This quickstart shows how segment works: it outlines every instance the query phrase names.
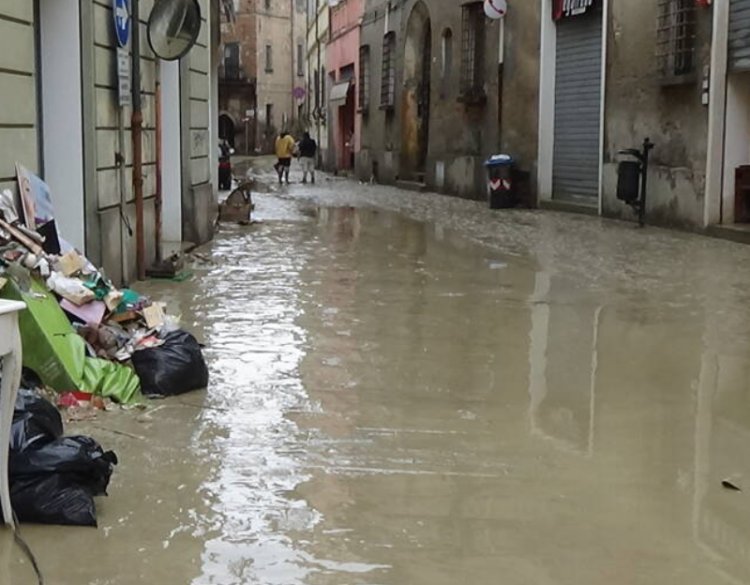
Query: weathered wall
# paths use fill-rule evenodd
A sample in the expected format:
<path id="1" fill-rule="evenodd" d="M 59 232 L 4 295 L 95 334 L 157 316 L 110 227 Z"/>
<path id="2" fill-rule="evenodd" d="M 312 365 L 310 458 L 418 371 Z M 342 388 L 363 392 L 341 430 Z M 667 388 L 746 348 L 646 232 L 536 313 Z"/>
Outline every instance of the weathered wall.
<path id="1" fill-rule="evenodd" d="M 101 237 L 95 243 L 96 231 L 89 233 L 87 251 L 102 264 L 107 274 L 116 281 L 131 280 L 136 276 L 136 242 L 122 225 L 121 215 L 122 199 L 126 201 L 124 214 L 128 217 L 131 226 L 135 226 L 135 201 L 132 186 L 133 156 L 131 126 L 132 109 L 128 107 L 120 109 L 118 105 L 116 50 L 111 2 L 104 0 L 92 0 L 89 24 L 90 44 L 84 40 L 83 58 L 93 57 L 94 75 L 83 75 L 86 90 L 93 100 L 93 110 L 84 109 L 84 131 L 93 160 L 94 186 L 85 193 L 88 204 L 87 231 L 96 223 Z M 141 88 L 143 119 L 144 220 L 148 263 L 155 259 L 155 215 L 154 200 L 156 192 L 156 130 L 155 105 L 156 61 L 146 39 L 146 22 L 153 5 L 153 0 L 141 0 L 139 5 L 141 25 Z M 121 123 L 125 130 L 124 153 L 125 174 L 123 182 L 117 156 L 120 152 L 119 129 Z M 126 269 L 123 274 L 121 250 L 123 237 Z"/>
<path id="2" fill-rule="evenodd" d="M 327 47 L 326 58 L 329 78 L 338 82 L 343 81 L 342 73 L 345 68 L 353 68 L 353 82 L 357 84 L 359 69 L 360 25 L 364 8 L 364 0 L 343 0 L 330 10 L 330 40 Z M 333 168 L 348 168 L 345 160 L 352 151 L 356 154 L 359 150 L 361 126 L 361 116 L 357 114 L 358 107 L 358 92 L 353 90 L 354 132 L 348 143 L 347 132 L 339 127 L 342 108 L 334 106 L 329 108 L 329 147 L 332 151 L 328 159 Z M 347 107 L 352 107 L 351 103 L 347 101 Z"/>
<path id="3" fill-rule="evenodd" d="M 34 51 L 34 20 L 33 3 L 29 0 L 3 0 L 0 6 L 0 189 L 15 188 L 15 162 L 19 161 L 32 171 L 39 172 L 37 131 L 36 86 Z"/>
<path id="4" fill-rule="evenodd" d="M 329 36 L 329 13 L 328 0 L 308 0 L 307 33 L 307 81 L 306 116 L 305 123 L 312 136 L 318 143 L 318 162 L 321 166 L 327 157 L 329 128 L 326 116 L 327 111 L 326 102 L 328 94 L 327 85 L 326 46 Z"/>
<path id="5" fill-rule="evenodd" d="M 521 170 L 531 173 L 532 182 L 530 186 L 532 198 L 536 190 L 538 143 L 540 53 L 540 32 L 541 2 L 515 2 L 511 6 L 505 18 L 503 33 L 502 97 L 500 133 L 501 133 L 500 150 L 513 156 Z"/>
<path id="6" fill-rule="evenodd" d="M 183 171 L 182 215 L 183 221 L 183 241 L 199 244 L 206 242 L 212 238 L 216 207 L 216 196 L 211 182 L 212 176 L 210 165 L 216 163 L 216 144 L 210 144 L 212 107 L 211 100 L 212 74 L 210 52 L 209 0 L 199 0 L 201 6 L 202 24 L 200 33 L 195 46 L 181 61 L 182 129 Z"/>
<path id="7" fill-rule="evenodd" d="M 512 6 L 513 16 L 505 19 L 503 67 L 499 67 L 501 23 L 486 19 L 484 46 L 485 53 L 484 90 L 487 98 L 485 103 L 469 105 L 460 102 L 462 12 L 461 3 L 440 0 L 424 3 L 429 13 L 432 38 L 429 144 L 424 180 L 430 188 L 468 198 L 484 198 L 486 191 L 485 171 L 482 163 L 490 155 L 502 150 L 518 158 L 523 169 L 533 172 L 536 162 L 538 112 L 539 38 L 539 3 L 524 3 Z M 386 1 L 368 0 L 362 28 L 361 43 L 370 46 L 371 68 L 370 108 L 363 115 L 361 149 L 357 166 L 358 176 L 368 180 L 375 170 L 379 181 L 392 182 L 400 175 L 401 137 L 404 111 L 401 93 L 411 81 L 404 78 L 404 48 L 409 16 L 418 0 L 409 0 L 395 6 L 388 16 L 388 30 L 396 31 L 396 106 L 392 113 L 379 109 L 380 97 L 383 36 L 386 31 Z M 450 38 L 451 62 L 443 65 L 443 37 Z"/>
<path id="8" fill-rule="evenodd" d="M 256 0 L 257 20 L 256 34 L 257 38 L 257 90 L 259 135 L 264 137 L 263 150 L 270 152 L 277 132 L 285 125 L 291 127 L 292 123 L 297 117 L 299 101 L 294 98 L 292 90 L 296 87 L 304 87 L 304 67 L 298 67 L 297 54 L 297 45 L 305 45 L 306 8 L 304 0 L 271 0 L 269 9 L 266 9 L 264 0 Z M 272 63 L 269 71 L 266 61 L 266 45 L 272 46 Z M 272 119 L 268 120 L 266 114 L 268 105 L 272 105 Z"/>
<path id="9" fill-rule="evenodd" d="M 640 146 L 647 136 L 657 145 L 652 153 L 649 177 L 647 212 L 650 222 L 686 227 L 701 227 L 703 221 L 705 178 L 707 154 L 707 111 L 701 103 L 702 82 L 710 61 L 711 10 L 697 8 L 696 71 L 695 77 L 681 84 L 668 86 L 662 84 L 656 60 L 658 5 L 651 0 L 624 3 L 610 1 L 605 113 L 605 133 L 602 210 L 605 215 L 633 219 L 633 211 L 616 199 L 618 150 Z"/>

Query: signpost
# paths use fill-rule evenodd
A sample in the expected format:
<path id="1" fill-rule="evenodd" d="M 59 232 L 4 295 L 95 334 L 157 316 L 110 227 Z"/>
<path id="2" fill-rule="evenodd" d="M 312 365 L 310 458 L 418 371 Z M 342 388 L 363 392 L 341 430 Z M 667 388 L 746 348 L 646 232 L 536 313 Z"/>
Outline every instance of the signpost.
<path id="1" fill-rule="evenodd" d="M 118 105 L 121 107 L 132 105 L 132 86 L 131 81 L 129 56 L 127 46 L 130 38 L 131 20 L 129 5 L 129 0 L 112 0 L 114 26 L 114 30 L 118 45 L 116 56 L 117 66 L 118 90 Z"/>
<path id="2" fill-rule="evenodd" d="M 113 11 L 115 34 L 119 47 L 126 47 L 128 43 L 130 34 L 131 22 L 129 4 L 129 0 L 112 0 L 113 6 Z"/>

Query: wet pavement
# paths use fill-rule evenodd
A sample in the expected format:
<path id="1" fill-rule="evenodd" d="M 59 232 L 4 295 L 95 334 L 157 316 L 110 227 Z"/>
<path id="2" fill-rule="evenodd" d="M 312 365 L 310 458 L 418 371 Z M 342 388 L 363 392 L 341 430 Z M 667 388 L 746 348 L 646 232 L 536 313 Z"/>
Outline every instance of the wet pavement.
<path id="1" fill-rule="evenodd" d="M 121 456 L 108 498 L 99 500 L 99 530 L 29 526 L 22 528 L 50 585 L 126 585 L 145 583 L 205 585 L 425 585 L 456 584 L 553 585 L 750 583 L 750 248 L 718 240 L 578 216 L 536 211 L 490 212 L 480 203 L 323 178 L 316 187 L 269 188 L 255 197 L 260 225 L 222 226 L 215 242 L 193 257 L 194 279 L 184 283 L 148 283 L 140 288 L 165 300 L 204 343 L 212 377 L 209 390 L 153 403 L 148 411 L 115 411 L 67 430 L 90 433 Z M 0 535 L 0 584 L 25 585 L 36 582 L 8 535 Z M 746 489 L 739 492 L 722 488 L 725 477 Z"/>

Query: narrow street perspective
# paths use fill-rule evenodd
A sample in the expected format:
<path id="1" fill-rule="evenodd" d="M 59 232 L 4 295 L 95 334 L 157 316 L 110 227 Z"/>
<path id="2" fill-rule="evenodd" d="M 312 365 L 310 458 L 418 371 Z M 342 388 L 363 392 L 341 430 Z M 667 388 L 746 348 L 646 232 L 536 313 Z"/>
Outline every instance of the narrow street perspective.
<path id="1" fill-rule="evenodd" d="M 750 45 L 749 0 L 1 0 L 0 25 L 0 585 L 707 585 L 750 585 Z"/>
<path id="2" fill-rule="evenodd" d="M 200 584 L 419 583 L 602 583 L 742 583 L 750 581 L 750 565 L 744 552 L 750 539 L 744 493 L 722 487 L 723 479 L 746 489 L 748 474 L 745 440 L 750 424 L 745 404 L 750 338 L 745 311 L 750 280 L 746 248 L 740 245 L 550 212 L 522 212 L 511 218 L 490 217 L 483 206 L 470 202 L 330 179 L 318 190 L 297 186 L 256 196 L 257 225 L 221 228 L 214 242 L 193 255 L 194 280 L 176 285 L 147 285 L 144 291 L 163 297 L 205 343 L 211 378 L 208 392 L 165 399 L 142 413 L 115 412 L 75 428 L 104 440 L 121 457 L 95 531 L 25 526 L 23 531 L 51 583 L 135 584 L 147 581 Z M 4 583 L 33 584 L 33 575 L 6 533 L 0 574 Z"/>

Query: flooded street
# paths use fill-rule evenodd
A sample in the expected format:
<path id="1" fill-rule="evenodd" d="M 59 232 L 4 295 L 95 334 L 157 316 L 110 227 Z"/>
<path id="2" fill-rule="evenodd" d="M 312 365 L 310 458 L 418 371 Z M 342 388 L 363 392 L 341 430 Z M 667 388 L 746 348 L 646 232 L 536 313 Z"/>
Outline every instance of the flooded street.
<path id="1" fill-rule="evenodd" d="M 120 457 L 107 498 L 98 500 L 99 529 L 23 526 L 23 534 L 37 556 L 48 585 L 247 585 L 490 585 L 704 585 L 708 583 L 750 583 L 750 248 L 722 241 L 579 216 L 533 211 L 490 212 L 481 203 L 334 180 L 308 190 L 300 185 L 254 196 L 260 225 L 222 226 L 214 242 L 193 257 L 193 279 L 183 283 L 148 283 L 140 289 L 164 300 L 204 344 L 211 377 L 209 390 L 153 402 L 147 411 L 114 411 L 67 430 L 91 434 Z M 31 585 L 37 581 L 8 534 L 0 534 L 0 585 Z M 745 491 L 722 488 L 728 477 Z"/>

